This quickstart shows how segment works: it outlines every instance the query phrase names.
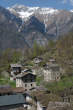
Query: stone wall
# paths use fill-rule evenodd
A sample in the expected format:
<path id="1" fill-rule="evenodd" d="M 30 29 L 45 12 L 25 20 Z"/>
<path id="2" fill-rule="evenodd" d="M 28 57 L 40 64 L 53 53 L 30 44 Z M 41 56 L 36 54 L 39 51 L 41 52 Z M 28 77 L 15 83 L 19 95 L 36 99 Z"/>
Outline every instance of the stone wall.
<path id="1" fill-rule="evenodd" d="M 30 91 L 28 90 L 36 87 L 36 82 L 30 82 L 26 83 L 28 82 L 24 83 L 21 79 L 16 79 L 16 87 L 23 87 L 25 89 L 23 90 Z"/>

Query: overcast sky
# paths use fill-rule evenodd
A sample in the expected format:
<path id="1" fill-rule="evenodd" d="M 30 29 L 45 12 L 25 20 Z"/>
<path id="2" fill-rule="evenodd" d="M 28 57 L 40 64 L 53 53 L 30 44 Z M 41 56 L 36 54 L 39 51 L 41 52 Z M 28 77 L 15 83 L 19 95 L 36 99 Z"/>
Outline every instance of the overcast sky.
<path id="1" fill-rule="evenodd" d="M 46 7 L 50 7 L 60 9 L 68 9 L 66 10 L 71 9 L 73 9 L 73 0 L 0 0 L 0 6 L 7 7 L 9 7 L 16 4 L 24 4 L 26 6 L 35 6 Z"/>

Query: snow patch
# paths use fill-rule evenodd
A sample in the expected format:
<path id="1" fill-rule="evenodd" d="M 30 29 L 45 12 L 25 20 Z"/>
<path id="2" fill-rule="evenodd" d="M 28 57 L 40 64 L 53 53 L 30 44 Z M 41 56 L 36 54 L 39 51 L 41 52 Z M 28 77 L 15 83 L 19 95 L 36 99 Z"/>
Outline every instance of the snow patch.
<path id="1" fill-rule="evenodd" d="M 28 13 L 30 12 L 26 12 L 20 11 L 22 12 L 17 12 L 22 19 L 26 18 L 32 15 L 33 13 L 34 12 Z"/>
<path id="2" fill-rule="evenodd" d="M 10 8 L 8 7 L 7 9 L 14 14 L 18 14 L 21 19 L 25 21 L 29 19 L 31 17 L 29 16 L 33 16 L 32 15 L 37 13 L 38 14 L 49 15 L 58 14 L 59 12 L 59 10 L 52 8 L 47 8 L 33 7 L 26 7 L 23 5 L 16 5 L 18 4 L 15 5 Z"/>

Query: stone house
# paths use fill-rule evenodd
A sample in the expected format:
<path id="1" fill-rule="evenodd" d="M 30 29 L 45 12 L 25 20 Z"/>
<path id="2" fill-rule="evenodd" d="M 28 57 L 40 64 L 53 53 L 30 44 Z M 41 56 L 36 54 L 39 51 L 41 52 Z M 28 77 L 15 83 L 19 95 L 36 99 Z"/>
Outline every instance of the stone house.
<path id="1" fill-rule="evenodd" d="M 11 71 L 12 72 L 16 75 L 22 72 L 21 71 L 22 66 L 19 64 L 12 64 L 10 65 Z"/>
<path id="2" fill-rule="evenodd" d="M 49 102 L 47 109 L 48 110 L 71 110 L 70 103 L 66 102 L 62 102 L 58 101 L 59 102 L 54 101 L 56 102 Z"/>
<path id="3" fill-rule="evenodd" d="M 21 73 L 22 67 L 20 64 L 11 64 L 10 67 L 11 74 L 10 75 L 10 80 L 13 80 L 15 76 Z"/>
<path id="4" fill-rule="evenodd" d="M 63 96 L 63 102 L 70 102 L 70 97 L 69 96 L 65 96 L 64 98 Z"/>
<path id="5" fill-rule="evenodd" d="M 54 94 L 48 93 L 47 91 L 43 91 L 37 90 L 35 92 L 34 90 L 31 94 L 31 95 L 36 103 L 36 110 L 48 110 L 47 107 L 48 109 L 48 105 L 51 100 L 53 102 L 57 101 L 61 101 L 62 100 L 61 97 L 58 96 Z M 50 108 L 50 110 L 51 110 L 51 109 Z"/>
<path id="6" fill-rule="evenodd" d="M 36 75 L 35 75 L 31 73 L 23 73 L 25 74 L 22 73 L 16 76 L 16 87 L 23 87 L 25 91 L 28 91 L 36 87 Z"/>
<path id="7" fill-rule="evenodd" d="M 44 81 L 50 82 L 51 81 L 59 81 L 60 80 L 61 72 L 62 72 L 61 69 L 58 64 L 52 64 L 48 66 L 47 66 L 43 69 L 44 75 Z"/>
<path id="8" fill-rule="evenodd" d="M 34 66 L 32 69 L 33 74 L 40 76 L 43 75 L 43 67 L 38 67 L 40 66 L 36 67 L 38 66 Z"/>
<path id="9" fill-rule="evenodd" d="M 63 101 L 63 102 L 67 102 L 73 104 L 73 95 L 70 94 L 62 97 Z"/>
<path id="10" fill-rule="evenodd" d="M 48 63 L 56 64 L 56 60 L 54 58 L 50 58 Z"/>
<path id="11" fill-rule="evenodd" d="M 49 101 L 45 104 L 46 103 L 42 103 L 42 101 L 38 101 L 37 104 L 37 110 L 71 110 L 70 107 L 71 109 L 70 103 L 66 102 L 62 102 L 58 101 L 59 102 L 53 101 Z"/>
<path id="12" fill-rule="evenodd" d="M 36 64 L 38 64 L 44 60 L 40 57 L 35 57 L 37 58 L 34 58 L 33 62 Z"/>
<path id="13" fill-rule="evenodd" d="M 58 102 L 51 102 L 49 101 L 47 105 L 48 106 L 45 106 L 39 102 L 37 102 L 37 110 L 72 110 L 70 108 L 70 103 Z M 69 109 L 67 109 L 67 108 L 68 108 Z"/>
<path id="14" fill-rule="evenodd" d="M 34 101 L 36 104 L 36 110 L 46 110 L 47 107 L 49 102 L 49 96 L 43 91 L 35 90 L 37 91 L 32 92 L 31 95 L 32 96 Z"/>

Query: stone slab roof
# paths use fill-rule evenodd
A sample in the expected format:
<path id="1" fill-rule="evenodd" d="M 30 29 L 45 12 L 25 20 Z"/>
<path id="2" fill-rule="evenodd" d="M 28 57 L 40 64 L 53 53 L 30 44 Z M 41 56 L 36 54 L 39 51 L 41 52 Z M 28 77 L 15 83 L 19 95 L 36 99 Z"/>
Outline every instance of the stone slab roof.
<path id="1" fill-rule="evenodd" d="M 57 95 L 49 94 L 44 91 L 38 91 L 40 90 L 33 92 L 31 94 L 32 97 L 36 97 L 37 101 L 41 103 L 40 104 L 44 107 L 48 107 L 49 101 L 53 100 L 52 101 L 58 100 L 56 101 L 58 101 L 62 99 L 58 96 Z"/>
<path id="2" fill-rule="evenodd" d="M 12 91 L 16 93 L 24 93 L 25 92 L 24 89 L 25 88 L 19 87 L 15 88 L 12 88 Z"/>
<path id="3" fill-rule="evenodd" d="M 0 88 L 0 94 L 4 94 L 13 93 L 24 93 L 25 92 L 23 88 L 22 87 L 18 87 L 16 88 Z"/>
<path id="4" fill-rule="evenodd" d="M 50 69 L 54 70 L 58 70 L 59 72 L 60 66 L 57 64 L 49 64 L 48 66 L 44 67 L 45 70 L 49 70 Z"/>
<path id="5" fill-rule="evenodd" d="M 14 95 L 10 95 L 0 96 L 0 107 L 5 106 L 13 105 L 24 104 L 25 102 L 24 98 L 22 94 L 18 94 Z"/>
<path id="6" fill-rule="evenodd" d="M 17 75 L 16 78 L 21 78 L 29 74 L 34 75 L 32 76 L 37 76 L 29 72 L 28 74 L 28 72 L 24 72 L 24 73 Z"/>
<path id="7" fill-rule="evenodd" d="M 22 65 L 20 64 L 10 64 L 11 67 L 22 67 Z"/>

